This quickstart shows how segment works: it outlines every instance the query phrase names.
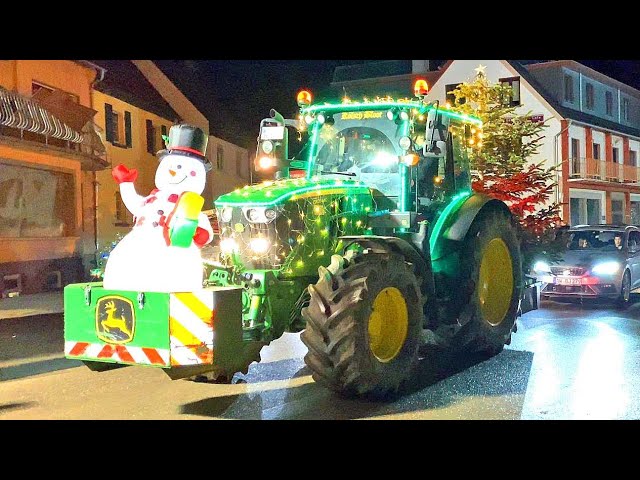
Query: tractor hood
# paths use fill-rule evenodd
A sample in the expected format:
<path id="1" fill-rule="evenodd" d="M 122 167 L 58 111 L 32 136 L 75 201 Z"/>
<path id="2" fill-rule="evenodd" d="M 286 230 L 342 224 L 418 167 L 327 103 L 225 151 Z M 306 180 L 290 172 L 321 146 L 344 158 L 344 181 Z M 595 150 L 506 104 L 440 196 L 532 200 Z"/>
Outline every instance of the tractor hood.
<path id="1" fill-rule="evenodd" d="M 369 189 L 361 181 L 346 179 L 336 179 L 337 175 L 332 175 L 331 178 L 323 178 L 315 177 L 311 179 L 297 178 L 263 182 L 258 184 L 237 189 L 221 196 L 215 202 L 215 207 L 236 206 L 271 206 L 280 205 L 290 200 L 295 200 L 301 198 L 308 198 L 326 195 L 352 193 L 357 194 L 370 193 Z"/>

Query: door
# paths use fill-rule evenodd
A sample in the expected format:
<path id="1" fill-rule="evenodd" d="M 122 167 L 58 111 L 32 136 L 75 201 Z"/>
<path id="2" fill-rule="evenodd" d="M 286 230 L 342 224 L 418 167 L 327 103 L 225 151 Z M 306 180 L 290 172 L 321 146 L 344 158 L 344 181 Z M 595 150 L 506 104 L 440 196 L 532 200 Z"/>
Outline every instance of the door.
<path id="1" fill-rule="evenodd" d="M 640 286 L 640 231 L 636 230 L 629 231 L 628 241 L 629 263 L 631 274 L 632 289 L 639 288 Z"/>

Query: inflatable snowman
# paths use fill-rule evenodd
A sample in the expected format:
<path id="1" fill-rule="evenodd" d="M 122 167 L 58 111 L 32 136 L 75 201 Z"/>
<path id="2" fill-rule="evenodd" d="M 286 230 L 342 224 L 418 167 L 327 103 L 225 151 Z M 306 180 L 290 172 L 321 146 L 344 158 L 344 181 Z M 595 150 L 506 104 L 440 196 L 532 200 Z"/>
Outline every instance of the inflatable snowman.
<path id="1" fill-rule="evenodd" d="M 137 171 L 118 164 L 111 173 L 118 183 L 122 199 L 126 207 L 134 215 L 134 227 L 116 246 L 110 254 L 104 273 L 103 286 L 108 289 L 154 292 L 186 292 L 203 288 L 203 264 L 200 249 L 213 239 L 213 232 L 207 216 L 200 212 L 203 200 L 201 196 L 206 182 L 206 172 L 212 168 L 205 155 L 208 138 L 201 129 L 187 124 L 171 126 L 166 150 L 158 152 L 159 163 L 155 176 L 156 188 L 146 197 L 137 194 L 133 183 L 137 177 Z"/>

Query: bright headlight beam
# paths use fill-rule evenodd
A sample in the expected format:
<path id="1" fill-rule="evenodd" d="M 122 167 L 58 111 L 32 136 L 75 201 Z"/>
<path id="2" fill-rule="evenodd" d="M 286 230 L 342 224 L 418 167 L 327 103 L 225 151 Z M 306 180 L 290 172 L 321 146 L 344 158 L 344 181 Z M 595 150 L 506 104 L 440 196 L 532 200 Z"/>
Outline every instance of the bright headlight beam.
<path id="1" fill-rule="evenodd" d="M 592 269 L 592 273 L 599 274 L 609 275 L 618 272 L 621 266 L 619 262 L 610 261 L 608 262 L 604 262 L 596 264 Z"/>
<path id="2" fill-rule="evenodd" d="M 238 245 L 236 241 L 230 238 L 226 238 L 221 240 L 220 245 L 220 249 L 222 253 L 228 254 L 233 253 L 233 252 L 238 250 Z"/>
<path id="3" fill-rule="evenodd" d="M 255 253 L 260 254 L 266 253 L 270 247 L 270 242 L 267 238 L 259 237 L 258 238 L 254 238 L 250 240 L 249 245 L 250 249 Z"/>
<path id="4" fill-rule="evenodd" d="M 541 273 L 547 273 L 551 271 L 548 263 L 543 261 L 537 261 L 534 266 L 534 271 Z"/>
<path id="5" fill-rule="evenodd" d="M 376 166 L 383 167 L 388 167 L 394 164 L 394 163 L 398 163 L 398 157 L 389 153 L 383 152 L 379 152 L 376 156 L 371 163 Z"/>

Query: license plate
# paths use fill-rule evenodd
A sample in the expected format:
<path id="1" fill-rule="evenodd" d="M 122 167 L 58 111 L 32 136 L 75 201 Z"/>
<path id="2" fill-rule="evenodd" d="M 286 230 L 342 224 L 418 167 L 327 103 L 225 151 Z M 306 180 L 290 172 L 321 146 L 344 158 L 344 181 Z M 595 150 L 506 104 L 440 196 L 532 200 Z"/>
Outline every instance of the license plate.
<path id="1" fill-rule="evenodd" d="M 556 280 L 556 284 L 561 285 L 581 285 L 581 278 L 575 278 L 557 277 Z"/>

